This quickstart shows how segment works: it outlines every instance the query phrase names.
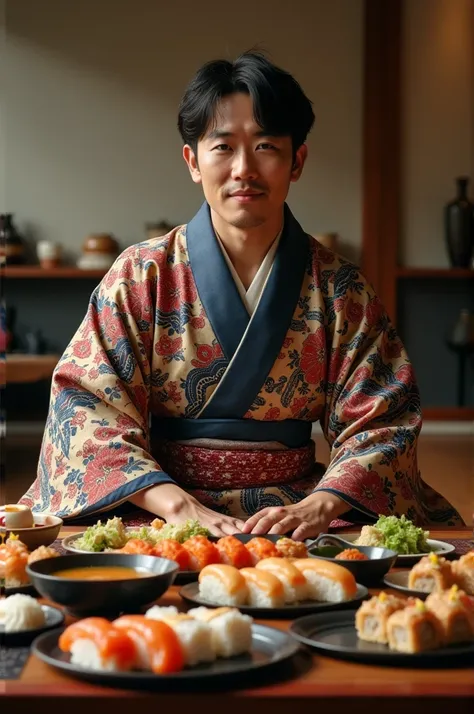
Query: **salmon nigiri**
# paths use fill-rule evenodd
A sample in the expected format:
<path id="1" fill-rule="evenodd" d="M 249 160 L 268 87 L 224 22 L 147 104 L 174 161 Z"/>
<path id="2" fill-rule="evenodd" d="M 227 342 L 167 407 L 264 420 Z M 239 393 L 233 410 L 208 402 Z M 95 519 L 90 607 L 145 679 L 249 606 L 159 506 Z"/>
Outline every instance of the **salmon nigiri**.
<path id="1" fill-rule="evenodd" d="M 172 539 L 163 539 L 162 541 L 158 541 L 153 550 L 153 555 L 168 559 L 177 562 L 181 571 L 187 571 L 191 569 L 190 553 L 177 541 Z"/>
<path id="2" fill-rule="evenodd" d="M 192 570 L 201 571 L 207 565 L 220 563 L 220 554 L 215 544 L 206 537 L 201 535 L 197 535 L 190 538 L 183 543 L 183 547 L 187 550 L 190 556 L 190 566 Z"/>
<path id="3" fill-rule="evenodd" d="M 221 562 L 238 568 L 248 567 L 252 566 L 252 557 L 249 551 L 239 539 L 232 535 L 228 535 L 220 538 L 217 542 L 216 546 L 220 554 Z"/>
<path id="4" fill-rule="evenodd" d="M 71 656 L 70 662 L 89 669 L 111 671 L 127 671 L 135 667 L 137 656 L 137 650 L 133 641 L 126 633 L 114 627 L 107 619 L 99 617 L 89 617 L 72 624 L 61 634 L 58 642 L 59 648 L 64 652 L 69 652 Z"/>
<path id="5" fill-rule="evenodd" d="M 180 671 L 184 668 L 185 660 L 183 650 L 176 632 L 165 622 L 146 618 L 144 615 L 124 615 L 113 621 L 113 626 L 130 637 L 134 642 L 137 648 L 138 658 L 138 665 L 141 669 L 150 670 L 157 674 L 166 674 Z"/>

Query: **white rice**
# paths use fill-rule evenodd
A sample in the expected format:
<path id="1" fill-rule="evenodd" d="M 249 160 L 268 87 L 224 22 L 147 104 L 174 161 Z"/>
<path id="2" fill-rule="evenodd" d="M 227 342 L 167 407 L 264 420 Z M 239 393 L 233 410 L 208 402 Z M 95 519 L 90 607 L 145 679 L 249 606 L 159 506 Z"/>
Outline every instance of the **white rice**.
<path id="1" fill-rule="evenodd" d="M 327 577 L 321 575 L 309 569 L 304 571 L 304 575 L 306 578 L 308 585 L 308 599 L 324 602 L 332 602 L 337 603 L 346 601 L 347 597 L 341 584 Z"/>
<path id="2" fill-rule="evenodd" d="M 6 598 L 0 602 L 0 623 L 4 625 L 4 632 L 16 632 L 34 629 L 44 626 L 46 620 L 44 613 L 40 605 L 33 597 L 23 594 L 15 594 Z"/>
<path id="3" fill-rule="evenodd" d="M 177 635 L 183 650 L 186 665 L 193 666 L 203 662 L 210 662 L 214 661 L 216 657 L 212 643 L 212 630 L 208 624 L 192 619 L 176 619 L 170 618 L 165 620 L 166 624 L 172 627 Z"/>
<path id="4" fill-rule="evenodd" d="M 208 622 L 212 635 L 212 644 L 214 652 L 216 656 L 226 658 L 236 656 L 250 651 L 252 647 L 252 627 L 253 619 L 247 615 L 240 613 L 237 609 L 216 615 Z M 197 619 L 206 622 L 209 615 L 209 609 L 204 607 L 200 607 L 189 610 L 188 614 Z"/>
<path id="5" fill-rule="evenodd" d="M 168 617 L 173 616 L 178 614 L 178 609 L 174 606 L 153 606 L 145 612 L 145 617 L 151 619 L 162 621 Z"/>
<path id="6" fill-rule="evenodd" d="M 233 594 L 229 593 L 223 582 L 213 575 L 205 575 L 199 583 L 199 593 L 202 598 L 213 604 L 236 607 L 246 604 L 248 592 L 248 588 L 243 588 Z"/>
<path id="7" fill-rule="evenodd" d="M 84 638 L 80 638 L 73 643 L 70 651 L 71 663 L 90 670 L 113 672 L 121 671 L 125 671 L 131 667 L 120 666 L 114 657 L 102 658 L 96 644 L 90 639 Z"/>
<path id="8" fill-rule="evenodd" d="M 283 607 L 285 603 L 284 589 L 281 595 L 272 596 L 264 591 L 256 584 L 249 580 L 247 580 L 247 586 L 249 595 L 247 602 L 249 606 L 259 608 L 270 608 Z"/>

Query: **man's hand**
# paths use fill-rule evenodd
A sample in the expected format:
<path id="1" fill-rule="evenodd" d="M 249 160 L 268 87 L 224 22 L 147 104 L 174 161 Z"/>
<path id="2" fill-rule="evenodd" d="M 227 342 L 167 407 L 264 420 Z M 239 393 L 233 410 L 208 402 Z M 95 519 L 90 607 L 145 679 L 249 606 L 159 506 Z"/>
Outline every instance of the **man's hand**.
<path id="1" fill-rule="evenodd" d="M 242 529 L 242 533 L 251 533 L 256 535 L 271 534 L 283 535 L 293 530 L 292 538 L 296 540 L 303 540 L 316 537 L 322 532 L 326 532 L 330 522 L 350 509 L 349 505 L 338 497 L 328 492 L 321 491 L 312 494 L 298 503 L 289 506 L 265 508 L 255 514 L 245 522 Z"/>
<path id="2" fill-rule="evenodd" d="M 129 500 L 137 506 L 165 519 L 168 523 L 179 524 L 189 519 L 194 519 L 216 536 L 231 535 L 242 531 L 244 524 L 243 520 L 221 514 L 206 507 L 175 484 L 161 484 L 147 489 L 132 496 Z"/>

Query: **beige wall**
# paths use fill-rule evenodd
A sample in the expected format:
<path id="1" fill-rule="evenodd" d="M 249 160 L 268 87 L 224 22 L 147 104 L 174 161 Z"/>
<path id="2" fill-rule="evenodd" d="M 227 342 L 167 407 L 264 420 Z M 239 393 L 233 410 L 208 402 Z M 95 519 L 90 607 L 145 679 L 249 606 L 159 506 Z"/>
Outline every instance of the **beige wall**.
<path id="1" fill-rule="evenodd" d="M 314 103 L 317 124 L 309 141 L 310 159 L 301 182 L 290 190 L 290 205 L 308 232 L 337 231 L 349 245 L 345 252 L 358 252 L 361 240 L 361 164 L 363 0 L 294 0 L 277 11 L 274 0 L 240 0 L 234 12 L 220 0 L 165 2 L 158 0 L 80 0 L 6 0 L 7 13 L 5 194 L 2 209 L 16 212 L 19 226 L 37 236 L 60 241 L 76 256 L 84 236 L 91 231 L 113 231 L 123 247 L 143 238 L 143 222 L 163 218 L 175 223 L 187 221 L 202 202 L 202 192 L 192 184 L 181 158 L 181 143 L 176 127 L 177 105 L 187 82 L 200 64 L 219 55 L 231 57 L 256 44 L 270 51 L 274 60 L 295 74 Z"/>
<path id="2" fill-rule="evenodd" d="M 401 263 L 406 265 L 443 267 L 449 264 L 444 242 L 443 206 L 455 196 L 455 176 L 466 175 L 471 176 L 470 193 L 474 198 L 474 0 L 405 0 L 403 68 L 405 83 L 403 97 L 404 114 L 403 129 L 403 217 Z"/>

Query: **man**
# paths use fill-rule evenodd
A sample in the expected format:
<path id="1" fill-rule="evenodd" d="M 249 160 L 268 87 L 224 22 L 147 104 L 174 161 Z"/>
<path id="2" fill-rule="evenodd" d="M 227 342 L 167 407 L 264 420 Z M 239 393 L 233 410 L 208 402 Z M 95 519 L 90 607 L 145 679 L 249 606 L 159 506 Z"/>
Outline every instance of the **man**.
<path id="1" fill-rule="evenodd" d="M 246 53 L 233 63 L 218 60 L 202 67 L 190 84 L 181 103 L 178 126 L 184 143 L 183 154 L 193 181 L 201 185 L 206 200 L 195 218 L 164 236 L 126 249 L 92 295 L 87 315 L 54 372 L 49 415 L 36 480 L 22 501 L 35 509 L 52 511 L 65 518 L 104 514 L 127 502 L 174 523 L 195 517 L 217 535 L 245 532 L 281 534 L 291 532 L 296 540 L 315 536 L 337 518 L 356 523 L 373 523 L 380 514 L 404 514 L 421 524 L 457 524 L 460 520 L 452 506 L 420 480 L 415 457 L 421 423 L 419 396 L 406 352 L 374 292 L 355 266 L 329 251 L 305 233 L 285 203 L 291 182 L 299 181 L 307 156 L 306 138 L 314 122 L 313 107 L 293 77 L 256 53 Z M 316 461 L 310 426 L 318 420 L 331 447 L 331 459 L 325 474 Z"/>

